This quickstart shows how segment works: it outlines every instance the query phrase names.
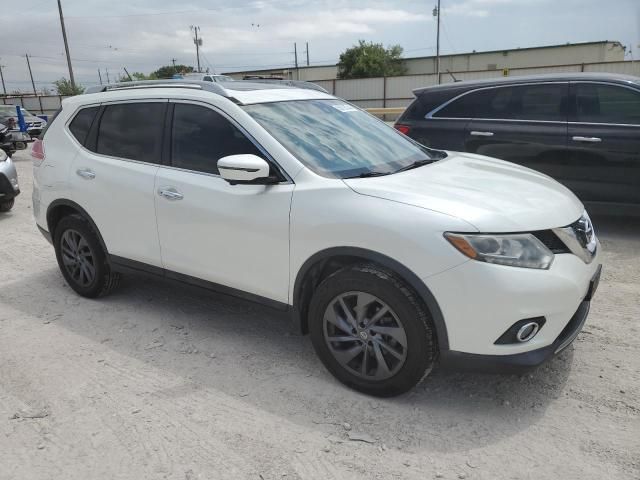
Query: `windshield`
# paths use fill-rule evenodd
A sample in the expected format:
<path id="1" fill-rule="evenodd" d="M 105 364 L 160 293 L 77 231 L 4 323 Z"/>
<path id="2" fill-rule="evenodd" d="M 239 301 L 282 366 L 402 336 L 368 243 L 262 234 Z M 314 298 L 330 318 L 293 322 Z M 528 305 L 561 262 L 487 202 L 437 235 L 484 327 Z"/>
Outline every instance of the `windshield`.
<path id="1" fill-rule="evenodd" d="M 346 178 L 362 176 L 369 174 L 388 174 L 410 166 L 415 162 L 428 161 L 434 157 L 434 152 L 413 142 L 392 128 L 363 111 L 341 100 L 312 100 L 290 101 L 248 105 L 243 108 L 288 150 L 309 168 L 320 175 L 337 178 Z"/>

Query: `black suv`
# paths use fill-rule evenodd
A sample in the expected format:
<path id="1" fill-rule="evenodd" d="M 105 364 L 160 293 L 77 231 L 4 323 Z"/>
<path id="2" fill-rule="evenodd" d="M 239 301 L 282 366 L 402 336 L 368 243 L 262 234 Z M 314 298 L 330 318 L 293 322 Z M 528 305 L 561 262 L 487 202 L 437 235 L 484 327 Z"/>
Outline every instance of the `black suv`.
<path id="1" fill-rule="evenodd" d="M 534 75 L 532 76 L 453 83 L 414 90 L 416 98 L 394 125 L 398 130 L 427 146 L 443 149 L 469 152 L 500 158 L 532 168 L 547 174 L 566 185 L 583 201 L 594 207 L 603 206 L 608 212 L 637 213 L 640 207 L 640 77 L 606 74 L 583 74 Z"/>

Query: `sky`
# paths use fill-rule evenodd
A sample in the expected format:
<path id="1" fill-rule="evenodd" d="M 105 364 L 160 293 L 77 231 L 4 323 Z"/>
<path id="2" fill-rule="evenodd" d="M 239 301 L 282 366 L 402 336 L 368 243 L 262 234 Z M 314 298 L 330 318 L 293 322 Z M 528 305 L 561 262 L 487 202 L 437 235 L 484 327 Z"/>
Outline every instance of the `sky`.
<path id="1" fill-rule="evenodd" d="M 306 63 L 305 44 L 309 43 L 310 65 L 335 64 L 341 52 L 361 39 L 389 45 L 400 44 L 406 57 L 435 55 L 436 25 L 432 13 L 436 0 L 236 0 L 232 1 L 208 0 L 62 0 L 71 55 L 76 81 L 85 86 L 98 84 L 98 68 L 106 82 L 107 72 L 111 81 L 123 74 L 123 69 L 148 73 L 176 59 L 177 63 L 195 66 L 196 59 L 190 26 L 197 25 L 203 38 L 201 65 L 218 73 L 238 70 L 294 65 L 293 43 L 297 41 L 300 64 Z M 620 41 L 640 62 L 640 0 L 442 0 L 441 54 L 605 40 Z M 8 93 L 15 90 L 32 91 L 25 56 L 29 54 L 37 89 L 51 87 L 51 81 L 68 76 L 56 0 L 20 0 L 20 16 L 0 14 L 0 58 Z"/>

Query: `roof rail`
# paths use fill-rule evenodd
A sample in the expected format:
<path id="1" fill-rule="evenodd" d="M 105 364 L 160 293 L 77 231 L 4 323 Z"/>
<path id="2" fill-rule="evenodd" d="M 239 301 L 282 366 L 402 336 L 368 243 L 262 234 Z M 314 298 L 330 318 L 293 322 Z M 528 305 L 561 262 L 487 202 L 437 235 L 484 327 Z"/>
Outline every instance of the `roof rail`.
<path id="1" fill-rule="evenodd" d="M 314 83 L 306 81 L 296 80 L 292 80 L 276 78 L 248 78 L 245 80 L 241 80 L 244 81 L 254 83 L 279 84 L 303 89 L 316 90 L 325 93 L 329 93 L 326 89 Z"/>
<path id="2" fill-rule="evenodd" d="M 185 79 L 168 79 L 166 80 L 150 80 L 123 82 L 104 85 L 93 86 L 86 89 L 84 93 L 97 93 L 118 90 L 149 88 L 182 88 L 206 90 L 226 97 L 230 97 L 229 92 L 219 85 L 213 82 L 198 81 Z"/>

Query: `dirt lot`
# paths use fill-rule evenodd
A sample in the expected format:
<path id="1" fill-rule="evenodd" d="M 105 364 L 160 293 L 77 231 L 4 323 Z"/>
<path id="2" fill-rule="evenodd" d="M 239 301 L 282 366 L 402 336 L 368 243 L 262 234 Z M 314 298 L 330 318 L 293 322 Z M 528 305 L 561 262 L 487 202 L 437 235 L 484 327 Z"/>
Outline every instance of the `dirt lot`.
<path id="1" fill-rule="evenodd" d="M 570 348 L 538 370 L 523 376 L 489 376 L 435 372 L 421 386 L 403 397 L 382 400 L 360 395 L 338 384 L 317 361 L 308 338 L 290 334 L 286 319 L 270 310 L 206 291 L 142 276 L 127 276 L 117 293 L 97 301 L 80 298 L 67 287 L 58 271 L 52 247 L 38 233 L 31 215 L 31 163 L 25 153 L 16 156 L 23 191 L 12 213 L 0 216 L 0 479 L 257 479 L 463 479 L 640 479 L 640 222 L 595 218 L 604 249 L 604 275 L 585 330 Z"/>

